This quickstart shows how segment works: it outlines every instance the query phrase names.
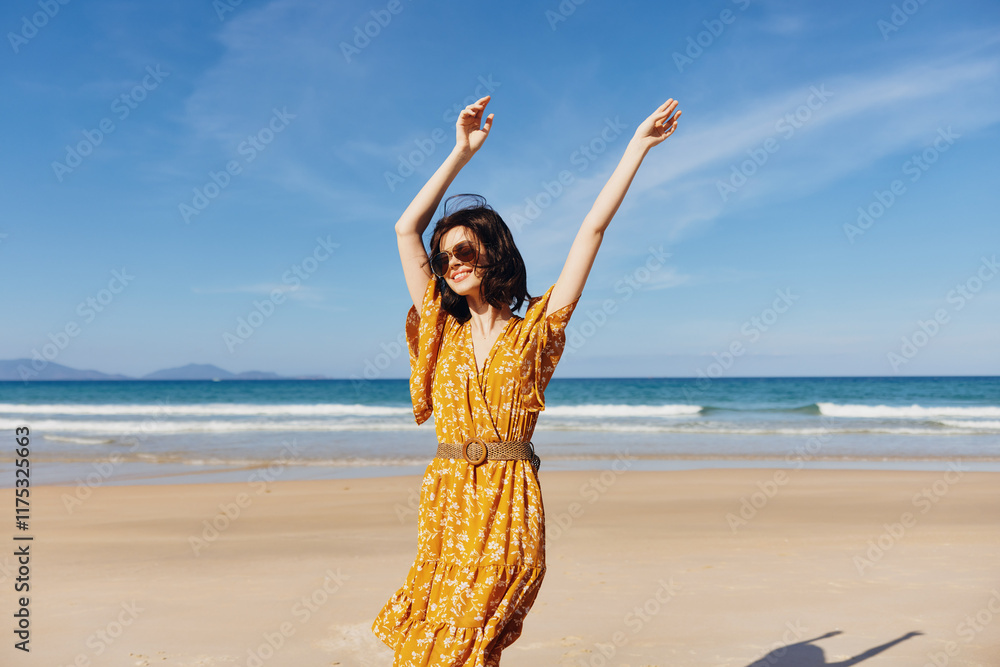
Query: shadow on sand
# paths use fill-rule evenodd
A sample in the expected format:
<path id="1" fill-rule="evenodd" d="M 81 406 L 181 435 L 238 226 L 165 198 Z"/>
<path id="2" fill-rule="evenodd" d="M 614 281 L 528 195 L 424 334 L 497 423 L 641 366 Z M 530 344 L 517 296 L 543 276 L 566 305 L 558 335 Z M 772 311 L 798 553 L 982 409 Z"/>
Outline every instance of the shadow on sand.
<path id="1" fill-rule="evenodd" d="M 835 662 L 827 662 L 823 649 L 817 646 L 812 645 L 813 642 L 841 634 L 841 631 L 833 631 L 815 638 L 784 646 L 773 651 L 749 664 L 747 667 L 848 667 L 859 663 L 878 654 L 907 639 L 923 634 L 919 632 L 910 632 L 879 646 L 874 647 L 846 660 Z"/>

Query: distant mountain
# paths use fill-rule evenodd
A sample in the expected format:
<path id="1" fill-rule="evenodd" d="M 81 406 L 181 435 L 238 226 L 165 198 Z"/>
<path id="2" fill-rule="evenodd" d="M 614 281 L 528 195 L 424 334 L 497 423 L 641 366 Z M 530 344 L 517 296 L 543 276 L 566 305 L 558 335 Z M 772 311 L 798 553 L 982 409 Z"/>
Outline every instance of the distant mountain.
<path id="1" fill-rule="evenodd" d="M 78 370 L 59 364 L 49 362 L 43 366 L 38 362 L 34 362 L 30 359 L 23 358 L 11 360 L 0 360 L 0 381 L 65 380 L 266 380 L 289 379 L 328 379 L 320 375 L 293 377 L 281 376 L 273 372 L 253 371 L 233 373 L 211 364 L 189 364 L 184 366 L 156 371 L 138 378 L 117 374 L 108 374 L 93 370 Z"/>
<path id="2" fill-rule="evenodd" d="M 278 374 L 268 372 L 252 371 L 235 374 L 211 364 L 196 364 L 192 363 L 184 366 L 157 371 L 143 376 L 138 379 L 147 380 L 247 380 L 270 379 L 282 379 Z"/>
<path id="3" fill-rule="evenodd" d="M 30 380 L 125 380 L 134 379 L 124 375 L 103 373 L 95 370 L 79 370 L 52 362 L 43 363 L 26 358 L 8 360 L 0 360 L 0 380 L 14 380 L 19 381 Z"/>

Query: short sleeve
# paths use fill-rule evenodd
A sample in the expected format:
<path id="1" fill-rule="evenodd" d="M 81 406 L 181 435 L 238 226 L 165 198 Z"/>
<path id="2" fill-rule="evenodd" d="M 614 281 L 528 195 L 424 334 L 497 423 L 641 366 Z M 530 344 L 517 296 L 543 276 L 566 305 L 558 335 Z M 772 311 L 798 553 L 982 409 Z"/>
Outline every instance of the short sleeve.
<path id="1" fill-rule="evenodd" d="M 554 284 L 543 295 L 530 300 L 524 319 L 519 342 L 521 345 L 519 371 L 520 375 L 520 390 L 525 409 L 534 412 L 544 410 L 544 391 L 562 355 L 566 339 L 565 329 L 580 298 L 543 318 Z"/>
<path id="2" fill-rule="evenodd" d="M 432 391 L 434 372 L 448 314 L 442 307 L 441 295 L 436 278 L 431 277 L 426 287 L 420 313 L 412 304 L 406 318 L 405 328 L 411 368 L 410 391 L 414 414 L 417 424 L 422 424 L 433 414 Z"/>

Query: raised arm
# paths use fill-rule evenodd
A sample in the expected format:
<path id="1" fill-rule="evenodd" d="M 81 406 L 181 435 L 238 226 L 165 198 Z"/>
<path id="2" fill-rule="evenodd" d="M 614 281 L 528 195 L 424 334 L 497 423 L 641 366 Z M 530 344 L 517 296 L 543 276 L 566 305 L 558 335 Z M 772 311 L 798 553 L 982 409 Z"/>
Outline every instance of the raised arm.
<path id="1" fill-rule="evenodd" d="M 645 119 L 636 131 L 625 150 L 622 158 L 585 218 L 571 247 L 565 264 L 555 284 L 547 306 L 546 316 L 568 305 L 580 297 L 607 228 L 620 205 L 637 171 L 649 149 L 665 140 L 676 129 L 680 111 L 675 112 L 678 103 L 671 98 Z"/>
<path id="2" fill-rule="evenodd" d="M 482 145 L 492 126 L 493 114 L 489 114 L 480 130 L 482 114 L 491 96 L 486 96 L 465 108 L 460 114 L 456 122 L 456 145 L 441 165 L 414 198 L 395 225 L 398 246 L 405 279 L 414 304 L 419 311 L 428 282 L 433 275 L 429 266 L 427 253 L 423 245 L 422 236 L 448 187 L 462 168 Z"/>

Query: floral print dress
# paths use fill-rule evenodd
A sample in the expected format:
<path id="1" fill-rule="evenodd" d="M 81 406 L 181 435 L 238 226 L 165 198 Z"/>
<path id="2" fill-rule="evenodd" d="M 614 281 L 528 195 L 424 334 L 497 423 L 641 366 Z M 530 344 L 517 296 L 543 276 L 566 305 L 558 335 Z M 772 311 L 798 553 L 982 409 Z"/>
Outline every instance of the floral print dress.
<path id="1" fill-rule="evenodd" d="M 501 651 L 520 636 L 524 617 L 533 604 L 545 572 L 544 514 L 540 486 L 530 460 L 486 461 L 474 467 L 464 459 L 432 458 L 423 477 L 418 514 L 418 551 L 403 586 L 394 593 L 375 619 L 371 630 L 394 651 L 394 667 L 499 666 Z M 433 413 L 438 442 L 461 443 L 474 434 L 487 442 L 531 439 L 540 410 L 544 410 L 544 391 L 564 350 L 566 326 L 579 299 L 543 318 L 554 284 L 544 295 L 530 299 L 524 317 L 513 315 L 491 349 L 482 368 L 478 368 L 473 350 L 470 322 L 461 324 L 442 307 L 438 278 L 429 279 L 420 313 L 412 305 L 405 321 L 411 368 L 410 390 L 415 420 L 422 425 Z"/>

